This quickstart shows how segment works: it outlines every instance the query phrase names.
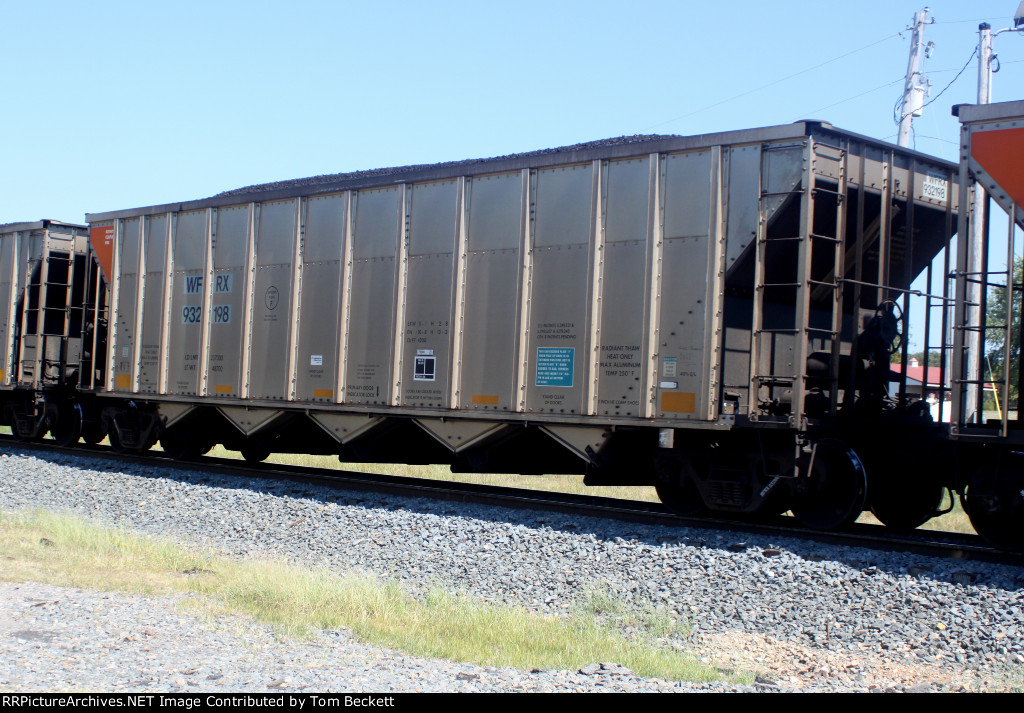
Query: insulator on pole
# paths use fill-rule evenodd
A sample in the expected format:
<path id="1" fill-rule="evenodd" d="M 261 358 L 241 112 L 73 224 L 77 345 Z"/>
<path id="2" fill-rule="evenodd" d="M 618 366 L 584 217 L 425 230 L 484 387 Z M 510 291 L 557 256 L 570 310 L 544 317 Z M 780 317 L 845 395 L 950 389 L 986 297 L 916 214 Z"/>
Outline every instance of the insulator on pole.
<path id="1" fill-rule="evenodd" d="M 897 144 L 901 146 L 910 146 L 911 140 L 913 118 L 922 115 L 924 100 L 928 90 L 928 83 L 920 71 L 921 56 L 929 54 L 934 44 L 929 42 L 926 48 L 923 40 L 924 26 L 929 23 L 928 16 L 929 7 L 914 14 L 912 27 L 912 39 L 898 123 L 899 127 Z"/>

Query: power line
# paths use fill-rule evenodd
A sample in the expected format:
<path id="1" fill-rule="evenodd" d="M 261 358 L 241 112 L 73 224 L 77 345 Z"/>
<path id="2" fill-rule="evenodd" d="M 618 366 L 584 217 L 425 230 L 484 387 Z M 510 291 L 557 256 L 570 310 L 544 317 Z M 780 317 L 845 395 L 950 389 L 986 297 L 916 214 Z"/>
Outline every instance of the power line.
<path id="1" fill-rule="evenodd" d="M 920 107 L 921 110 L 933 103 L 955 83 L 971 63 L 977 53 L 978 49 L 976 46 L 971 55 L 957 74 L 937 95 Z M 899 124 L 906 115 L 901 115 L 896 123 Z"/>
<path id="2" fill-rule="evenodd" d="M 948 140 L 938 137 L 923 135 L 921 135 L 921 138 L 939 141 L 950 144 L 956 146 L 960 145 L 956 142 Z"/>
<path id="3" fill-rule="evenodd" d="M 648 129 L 656 128 L 702 112 L 756 92 L 760 91 L 834 62 L 870 48 L 894 38 L 899 37 L 901 33 L 895 33 L 879 40 L 854 50 L 817 64 L 758 87 L 746 91 L 693 111 L 650 126 Z"/>
<path id="4" fill-rule="evenodd" d="M 905 78 L 901 77 L 897 79 L 878 86 L 874 88 L 843 99 L 836 102 L 807 112 L 803 112 L 802 116 L 806 117 L 811 116 L 816 113 L 839 105 L 853 100 L 874 92 L 903 82 Z"/>
<path id="5" fill-rule="evenodd" d="M 978 22 L 989 22 L 993 21 L 993 18 L 978 18 L 974 19 L 963 20 L 945 21 L 934 21 L 929 24 L 962 24 Z"/>
<path id="6" fill-rule="evenodd" d="M 930 74 L 944 73 L 958 71 L 962 72 L 963 69 L 958 70 L 955 68 L 949 68 L 945 69 L 938 69 L 940 70 L 929 69 L 927 73 Z M 1014 60 L 1004 61 L 1000 60 L 1000 64 L 1011 64 L 1024 62 L 1024 58 L 1020 60 Z"/>

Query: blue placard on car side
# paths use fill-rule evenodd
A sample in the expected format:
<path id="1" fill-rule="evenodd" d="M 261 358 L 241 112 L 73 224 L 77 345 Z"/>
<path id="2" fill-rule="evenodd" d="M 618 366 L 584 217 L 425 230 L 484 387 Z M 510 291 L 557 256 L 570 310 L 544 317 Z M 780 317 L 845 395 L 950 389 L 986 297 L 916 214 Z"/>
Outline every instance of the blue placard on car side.
<path id="1" fill-rule="evenodd" d="M 573 387 L 574 362 L 574 348 L 557 348 L 537 347 L 536 374 L 536 386 Z"/>

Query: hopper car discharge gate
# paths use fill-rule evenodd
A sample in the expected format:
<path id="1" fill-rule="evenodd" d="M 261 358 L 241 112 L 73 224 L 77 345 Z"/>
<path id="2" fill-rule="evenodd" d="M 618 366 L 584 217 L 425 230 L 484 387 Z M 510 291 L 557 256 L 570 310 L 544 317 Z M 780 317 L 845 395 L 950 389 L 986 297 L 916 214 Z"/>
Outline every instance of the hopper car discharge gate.
<path id="1" fill-rule="evenodd" d="M 634 137 L 498 159 L 410 167 L 242 189 L 203 200 L 87 216 L 101 289 L 89 292 L 86 308 L 96 342 L 78 367 L 81 427 L 93 423 L 121 449 L 148 449 L 158 438 L 171 454 L 186 458 L 219 443 L 257 461 L 274 450 L 336 454 L 344 461 L 444 463 L 463 471 L 585 473 L 588 484 L 654 484 L 666 505 L 679 512 L 726 511 L 745 518 L 791 511 L 810 527 L 838 528 L 869 508 L 890 527 L 913 528 L 938 512 L 945 489 L 965 487 L 947 393 L 956 398 L 956 344 L 945 338 L 955 318 L 951 254 L 964 174 L 954 164 L 811 121 L 792 125 L 690 137 Z M 941 355 L 932 409 L 908 373 L 910 301 L 924 305 L 924 351 Z M 924 272 L 925 287 L 911 285 Z"/>

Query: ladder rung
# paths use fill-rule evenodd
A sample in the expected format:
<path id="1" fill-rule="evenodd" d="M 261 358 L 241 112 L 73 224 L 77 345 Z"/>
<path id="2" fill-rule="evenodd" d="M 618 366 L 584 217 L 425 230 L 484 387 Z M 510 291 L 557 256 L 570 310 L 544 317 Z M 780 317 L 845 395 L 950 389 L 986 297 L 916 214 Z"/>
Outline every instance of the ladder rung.
<path id="1" fill-rule="evenodd" d="M 1004 289 L 1007 287 L 1004 283 L 996 283 L 973 279 L 966 279 L 965 282 L 976 285 L 982 285 L 989 288 Z"/>
<path id="2" fill-rule="evenodd" d="M 755 377 L 758 382 L 758 386 L 763 387 L 792 387 L 795 383 L 795 379 L 788 377 L 781 379 L 771 379 L 763 377 Z"/>
<path id="3" fill-rule="evenodd" d="M 802 236 L 793 236 L 791 237 L 785 237 L 763 238 L 759 240 L 759 243 L 763 244 L 771 242 L 796 241 L 804 240 Z"/>
<path id="4" fill-rule="evenodd" d="M 993 427 L 983 427 L 972 424 L 971 423 L 970 428 L 983 428 L 988 432 L 984 433 L 968 433 L 961 430 L 958 434 L 958 439 L 973 438 L 981 439 L 986 438 L 992 438 L 994 434 L 998 434 L 1001 430 L 1001 428 Z"/>
<path id="5" fill-rule="evenodd" d="M 956 330 L 962 331 L 981 332 L 987 329 L 1006 329 L 1006 325 L 977 326 L 975 325 L 958 325 L 953 327 Z"/>
<path id="6" fill-rule="evenodd" d="M 781 151 L 787 151 L 802 150 L 806 148 L 806 142 L 801 140 L 800 140 L 795 143 L 770 143 L 762 144 L 762 152 L 766 152 L 771 153 Z"/>
<path id="7" fill-rule="evenodd" d="M 815 154 L 818 155 L 817 150 L 818 147 L 822 147 L 834 150 L 840 152 L 841 156 L 837 159 L 832 159 L 838 161 L 846 154 L 846 149 L 841 146 L 831 144 L 821 141 L 815 141 L 813 145 L 815 150 Z M 828 159 L 832 157 L 824 156 Z"/>
<path id="8" fill-rule="evenodd" d="M 841 201 L 845 198 L 844 194 L 836 190 L 816 186 L 812 189 L 812 193 L 824 193 L 836 196 L 839 201 Z"/>
<path id="9" fill-rule="evenodd" d="M 768 192 L 760 194 L 760 199 L 783 196 L 798 195 L 805 193 L 805 189 L 797 189 L 797 190 L 778 192 Z"/>

